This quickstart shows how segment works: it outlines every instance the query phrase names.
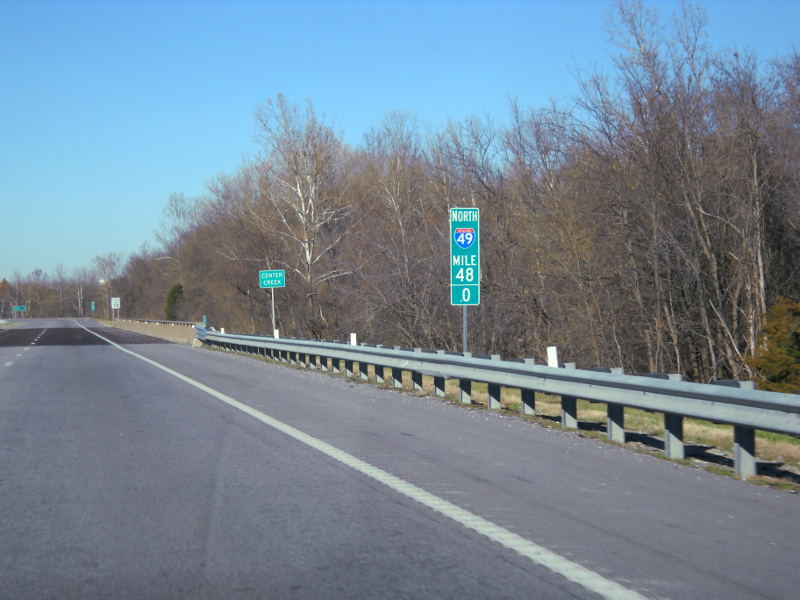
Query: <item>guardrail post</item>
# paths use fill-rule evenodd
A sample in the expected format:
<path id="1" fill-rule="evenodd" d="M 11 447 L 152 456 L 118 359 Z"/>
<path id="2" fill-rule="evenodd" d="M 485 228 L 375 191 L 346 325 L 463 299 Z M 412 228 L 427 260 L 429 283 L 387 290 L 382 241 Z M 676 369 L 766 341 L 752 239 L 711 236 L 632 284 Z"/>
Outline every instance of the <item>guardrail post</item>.
<path id="1" fill-rule="evenodd" d="M 348 378 L 353 377 L 354 373 L 354 369 L 353 362 L 352 360 L 346 360 L 344 361 L 345 365 L 345 374 Z"/>
<path id="2" fill-rule="evenodd" d="M 607 406 L 607 438 L 611 441 L 622 443 L 626 442 L 625 441 L 624 414 L 624 406 L 622 405 L 609 403 Z"/>
<path id="3" fill-rule="evenodd" d="M 392 367 L 391 370 L 392 381 L 393 387 L 398 388 L 403 388 L 402 373 L 402 369 L 394 367 Z M 398 346 L 394 346 L 394 350 L 398 350 L 401 348 Z"/>
<path id="4" fill-rule="evenodd" d="M 756 475 L 757 471 L 757 463 L 755 453 L 755 431 L 752 427 L 738 426 L 734 426 L 734 443 L 733 447 L 734 455 L 734 467 L 737 478 L 746 479 Z M 741 381 L 738 386 L 743 389 L 755 390 L 755 382 L 751 381 Z"/>
<path id="5" fill-rule="evenodd" d="M 460 399 L 460 403 L 465 404 L 471 404 L 472 400 L 471 395 L 472 381 L 468 379 L 459 379 Z M 470 352 L 465 352 L 461 354 L 466 358 L 468 358 L 472 356 Z"/>
<path id="6" fill-rule="evenodd" d="M 488 399 L 487 408 L 495 410 L 502 408 L 501 399 L 501 387 L 499 384 L 487 383 Z M 489 360 L 500 360 L 500 355 L 491 355 Z"/>
<path id="7" fill-rule="evenodd" d="M 520 413 L 524 415 L 536 415 L 535 406 L 535 391 L 528 389 L 520 389 L 521 400 L 520 405 Z M 535 360 L 531 358 L 523 359 L 523 364 L 528 365 L 535 365 Z"/>
<path id="8" fill-rule="evenodd" d="M 434 376 L 434 392 L 435 396 L 440 397 L 445 397 L 446 393 L 446 381 L 444 377 Z M 445 350 L 437 350 L 436 353 L 439 354 L 445 354 Z"/>
<path id="9" fill-rule="evenodd" d="M 416 391 L 421 391 L 423 388 L 423 380 L 422 373 L 417 371 L 411 371 L 412 384 L 412 388 Z M 421 353 L 421 348 L 414 348 L 414 352 Z"/>
<path id="10" fill-rule="evenodd" d="M 683 433 L 683 416 L 664 413 L 664 427 L 665 431 L 664 444 L 665 455 L 671 459 L 685 459 L 685 447 Z"/>
<path id="11" fill-rule="evenodd" d="M 337 358 L 333 357 L 331 359 L 331 372 L 335 374 L 339 374 L 341 371 L 341 360 Z"/>
<path id="12" fill-rule="evenodd" d="M 737 477 L 745 479 L 756 475 L 757 465 L 755 454 L 755 431 L 753 428 L 741 426 L 734 426 L 734 466 Z"/>
<path id="13" fill-rule="evenodd" d="M 664 451 L 666 456 L 671 459 L 685 459 L 685 449 L 683 429 L 683 417 L 680 415 L 664 413 Z M 668 374 L 667 379 L 673 381 L 683 381 L 682 374 Z"/>
<path id="14" fill-rule="evenodd" d="M 756 475 L 757 470 L 757 464 L 755 454 L 755 430 L 751 427 L 738 425 L 734 425 L 734 441 L 733 445 L 734 465 L 735 475 L 743 480 Z M 751 381 L 723 380 L 716 380 L 711 382 L 712 384 L 751 390 L 755 390 L 755 383 Z"/>
<path id="15" fill-rule="evenodd" d="M 385 377 L 383 366 L 379 365 L 378 363 L 373 364 L 373 368 L 375 376 L 376 383 L 381 385 L 385 383 L 384 375 Z M 384 346 L 378 345 L 377 347 L 380 348 Z"/>
<path id="16" fill-rule="evenodd" d="M 610 441 L 624 443 L 625 439 L 624 416 L 625 418 L 624 405 L 614 404 L 609 403 L 607 406 L 607 437 Z M 624 374 L 624 369 L 620 368 L 611 368 L 610 373 L 620 375 Z"/>
<path id="17" fill-rule="evenodd" d="M 577 400 L 575 397 L 567 396 L 561 396 L 561 422 L 562 428 L 573 429 L 578 429 L 577 406 Z M 576 363 L 565 363 L 564 368 L 569 369 L 576 369 Z"/>
<path id="18" fill-rule="evenodd" d="M 359 378 L 363 381 L 368 381 L 369 379 L 368 364 L 362 360 L 358 360 L 359 368 Z M 364 346 L 363 342 L 361 345 Z"/>
<path id="19" fill-rule="evenodd" d="M 328 357 L 320 354 L 319 359 L 320 371 L 325 372 L 329 371 L 328 370 Z"/>

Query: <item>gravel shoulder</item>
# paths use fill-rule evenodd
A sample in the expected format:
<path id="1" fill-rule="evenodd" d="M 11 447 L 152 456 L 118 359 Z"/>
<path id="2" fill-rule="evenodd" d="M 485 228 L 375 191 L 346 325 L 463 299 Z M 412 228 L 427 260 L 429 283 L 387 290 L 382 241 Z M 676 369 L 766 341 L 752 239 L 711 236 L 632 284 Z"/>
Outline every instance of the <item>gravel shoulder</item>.
<path id="1" fill-rule="evenodd" d="M 184 344 L 191 344 L 195 338 L 195 331 L 194 327 L 178 325 L 171 325 L 151 323 L 144 323 L 119 319 L 113 323 L 113 327 L 162 339 L 175 343 Z M 103 324 L 111 325 L 110 321 Z"/>

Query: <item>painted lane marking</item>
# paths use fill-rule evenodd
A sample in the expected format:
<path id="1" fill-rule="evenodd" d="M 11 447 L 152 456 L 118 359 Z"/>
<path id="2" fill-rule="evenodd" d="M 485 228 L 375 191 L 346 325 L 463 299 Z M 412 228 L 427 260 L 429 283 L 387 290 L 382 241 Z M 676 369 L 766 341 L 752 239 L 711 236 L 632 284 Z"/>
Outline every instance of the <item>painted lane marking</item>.
<path id="1" fill-rule="evenodd" d="M 419 487 L 283 422 L 157 362 L 127 349 L 74 321 L 80 327 L 121 351 L 141 360 L 208 394 L 213 397 L 300 442 L 385 485 L 397 492 L 504 546 L 579 585 L 610 600 L 646 600 L 643 596 L 583 566 L 557 554 L 474 513 L 462 508 Z"/>
<path id="2" fill-rule="evenodd" d="M 9 362 L 4 363 L 4 367 L 9 367 L 13 365 L 13 362 L 9 361 Z"/>

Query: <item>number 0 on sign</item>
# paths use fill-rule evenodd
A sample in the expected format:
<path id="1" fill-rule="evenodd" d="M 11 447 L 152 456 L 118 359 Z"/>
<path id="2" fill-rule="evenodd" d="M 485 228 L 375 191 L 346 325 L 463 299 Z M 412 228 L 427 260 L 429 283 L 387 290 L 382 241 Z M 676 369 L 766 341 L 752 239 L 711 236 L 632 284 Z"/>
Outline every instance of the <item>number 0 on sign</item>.
<path id="1" fill-rule="evenodd" d="M 480 258 L 479 235 L 479 208 L 450 208 L 450 233 L 451 305 L 480 305 Z"/>

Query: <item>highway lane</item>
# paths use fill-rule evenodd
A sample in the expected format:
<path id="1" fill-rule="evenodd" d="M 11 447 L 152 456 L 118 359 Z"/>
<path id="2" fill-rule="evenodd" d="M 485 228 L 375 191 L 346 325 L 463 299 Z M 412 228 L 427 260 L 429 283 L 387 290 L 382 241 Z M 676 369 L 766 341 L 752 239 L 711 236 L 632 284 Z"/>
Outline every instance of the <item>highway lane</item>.
<path id="1" fill-rule="evenodd" d="M 591 598 L 596 594 L 270 427 L 65 321 L 35 321 L 0 335 L 0 372 L 0 597 L 478 597 Z M 237 356 L 167 344 L 118 330 L 96 328 L 101 335 L 461 507 L 649 598 L 795 598 L 800 504 L 797 497 L 714 476 L 513 419 Z"/>

